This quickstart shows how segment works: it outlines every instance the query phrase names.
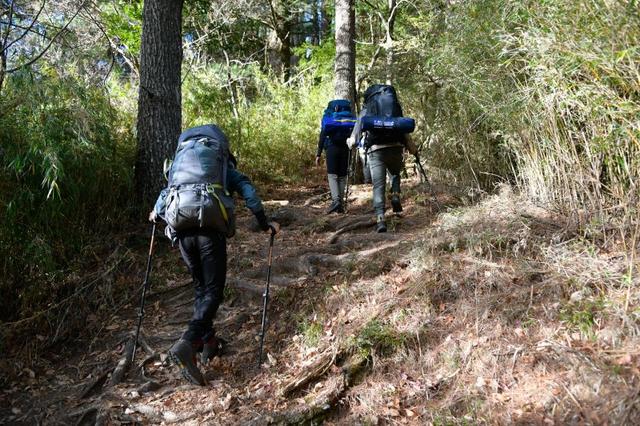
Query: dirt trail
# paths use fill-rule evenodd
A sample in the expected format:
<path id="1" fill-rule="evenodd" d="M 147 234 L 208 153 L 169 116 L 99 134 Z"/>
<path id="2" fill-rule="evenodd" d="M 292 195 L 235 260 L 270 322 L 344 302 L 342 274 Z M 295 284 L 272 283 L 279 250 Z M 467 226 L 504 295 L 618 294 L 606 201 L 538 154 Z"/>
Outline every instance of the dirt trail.
<path id="1" fill-rule="evenodd" d="M 534 205 L 505 187 L 473 204 L 456 208 L 442 191 L 437 198 L 448 208 L 437 212 L 420 183 L 408 181 L 404 185 L 402 218 L 388 218 L 389 234 L 374 234 L 369 187 L 355 186 L 349 215 L 324 215 L 328 203 L 322 187 L 271 188 L 265 198 L 269 210 L 283 226 L 274 247 L 273 288 L 266 345 L 267 359 L 261 368 L 256 366 L 261 312 L 261 295 L 265 284 L 268 235 L 250 231 L 254 218 L 240 208 L 238 235 L 229 242 L 227 298 L 214 323 L 219 335 L 229 341 L 226 352 L 203 368 L 209 384 L 203 388 L 186 384 L 164 354 L 185 328 L 191 312 L 192 292 L 190 280 L 177 251 L 161 240 L 154 263 L 152 289 L 145 318 L 143 344 L 137 355 L 137 373 L 118 381 L 118 363 L 125 364 L 136 319 L 136 301 L 104 322 L 99 338 L 76 345 L 77 355 L 52 353 L 32 369 L 19 367 L 21 379 L 0 392 L 0 422 L 12 424 L 319 424 L 640 424 L 640 265 L 640 253 L 630 257 L 621 249 L 626 241 L 612 239 L 608 246 L 582 237 L 570 220 Z"/>
<path id="2" fill-rule="evenodd" d="M 180 263 L 178 250 L 166 250 L 167 240 L 161 238 L 152 271 L 153 290 L 148 298 L 141 345 L 136 355 L 137 373 L 131 373 L 119 383 L 113 368 L 129 362 L 126 355 L 131 348 L 130 335 L 136 321 L 136 309 L 130 309 L 106 325 L 105 334 L 91 347 L 92 351 L 64 365 L 53 366 L 47 377 L 32 378 L 33 388 L 47 388 L 50 392 L 24 395 L 17 389 L 4 398 L 33 397 L 20 402 L 12 400 L 14 423 L 76 424 L 169 423 L 261 424 L 275 422 L 295 423 L 318 416 L 313 405 L 299 413 L 301 404 L 296 388 L 304 388 L 304 383 L 295 385 L 283 396 L 281 388 L 301 374 L 303 382 L 312 381 L 316 378 L 304 378 L 307 370 L 299 364 L 301 354 L 290 348 L 301 319 L 314 309 L 314 304 L 324 297 L 328 283 L 348 280 L 357 264 L 363 260 L 382 261 L 413 238 L 416 230 L 426 226 L 431 217 L 430 208 L 406 203 L 402 217 L 389 217 L 390 233 L 374 234 L 369 186 L 356 186 L 352 188 L 349 215 L 326 215 L 327 196 L 320 187 L 273 190 L 264 204 L 283 228 L 274 246 L 272 293 L 269 310 L 269 325 L 266 337 L 266 362 L 259 370 L 257 361 L 262 295 L 265 283 L 268 235 L 251 231 L 254 217 L 239 208 L 238 233 L 228 244 L 229 269 L 225 303 L 221 307 L 214 323 L 219 335 L 228 341 L 223 355 L 201 367 L 209 384 L 203 388 L 187 384 L 166 358 L 166 351 L 181 334 L 190 318 L 193 298 L 191 283 Z M 337 362 L 334 355 L 323 369 L 327 370 Z M 304 356 L 313 362 L 314 352 Z M 282 419 L 276 413 L 287 413 Z M 75 372 L 68 368 L 77 364 Z"/>

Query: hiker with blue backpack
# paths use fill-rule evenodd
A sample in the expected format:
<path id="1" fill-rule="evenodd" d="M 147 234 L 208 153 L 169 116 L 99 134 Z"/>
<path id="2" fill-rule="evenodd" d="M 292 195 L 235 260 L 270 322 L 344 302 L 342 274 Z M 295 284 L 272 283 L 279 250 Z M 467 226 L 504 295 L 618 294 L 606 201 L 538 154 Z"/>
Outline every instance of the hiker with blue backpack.
<path id="1" fill-rule="evenodd" d="M 205 379 L 197 365 L 196 354 L 201 353 L 201 364 L 206 364 L 221 348 L 221 340 L 216 337 L 213 326 L 213 320 L 223 299 L 227 268 L 226 240 L 235 234 L 234 201 L 230 194 L 237 192 L 244 198 L 246 207 L 254 214 L 261 230 L 271 232 L 272 238 L 279 230 L 279 225 L 267 218 L 261 201 L 248 177 L 237 170 L 237 163 L 230 152 L 228 138 L 217 126 L 211 124 L 188 129 L 180 135 L 175 156 L 168 172 L 168 186 L 161 192 L 149 218 L 154 223 L 159 216 L 167 223 L 167 235 L 178 244 L 183 259 L 193 278 L 195 293 L 193 316 L 181 338 L 169 349 L 169 356 L 181 369 L 183 376 L 193 384 L 204 385 Z"/>
<path id="2" fill-rule="evenodd" d="M 389 173 L 391 184 L 391 205 L 394 213 L 399 214 L 403 210 L 400 198 L 400 175 L 403 164 L 403 150 L 407 149 L 412 153 L 416 153 L 415 146 L 406 135 L 415 129 L 415 120 L 403 116 L 402 110 L 395 89 L 389 85 L 376 84 L 369 87 L 363 95 L 363 108 L 348 140 L 348 147 L 352 147 L 361 145 L 365 151 L 373 186 L 373 205 L 376 217 L 376 232 L 387 232 L 385 217 L 386 201 L 386 180 Z"/>
<path id="3" fill-rule="evenodd" d="M 326 163 L 328 180 L 332 202 L 327 213 L 345 213 L 345 192 L 348 176 L 349 159 L 350 151 L 346 142 L 356 122 L 356 118 L 351 109 L 351 103 L 347 99 L 331 100 L 324 112 L 321 123 L 321 128 L 315 162 L 317 167 L 320 163 L 322 152 L 326 150 Z"/>

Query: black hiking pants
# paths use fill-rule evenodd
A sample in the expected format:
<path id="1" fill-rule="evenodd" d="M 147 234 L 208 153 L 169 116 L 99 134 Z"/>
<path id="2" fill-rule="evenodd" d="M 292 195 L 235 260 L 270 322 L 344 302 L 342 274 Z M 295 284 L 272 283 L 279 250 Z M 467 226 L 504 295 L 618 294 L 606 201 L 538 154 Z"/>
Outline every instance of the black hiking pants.
<path id="1" fill-rule="evenodd" d="M 327 173 L 337 175 L 338 177 L 347 176 L 348 172 L 349 150 L 346 143 L 329 145 L 326 149 L 326 159 Z"/>
<path id="2" fill-rule="evenodd" d="M 188 328 L 183 335 L 183 339 L 196 343 L 200 342 L 204 336 L 213 331 L 213 320 L 219 306 L 222 302 L 226 278 L 226 264 L 227 260 L 226 245 L 226 237 L 218 232 L 205 229 L 194 229 L 178 234 L 179 246 L 183 258 L 193 278 L 195 293 L 195 297 L 192 320 L 188 323 Z"/>

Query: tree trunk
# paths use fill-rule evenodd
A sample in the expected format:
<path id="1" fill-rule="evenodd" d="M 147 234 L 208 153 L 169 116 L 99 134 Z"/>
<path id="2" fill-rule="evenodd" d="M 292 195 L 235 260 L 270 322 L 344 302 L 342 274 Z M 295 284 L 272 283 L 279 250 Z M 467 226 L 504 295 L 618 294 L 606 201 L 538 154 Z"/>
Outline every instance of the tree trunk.
<path id="1" fill-rule="evenodd" d="M 312 18 L 311 20 L 312 24 L 312 28 L 311 35 L 312 39 L 311 43 L 314 45 L 321 45 L 321 29 L 320 18 L 321 10 L 319 4 L 317 0 L 313 0 L 311 3 L 311 10 Z"/>
<path id="2" fill-rule="evenodd" d="M 289 81 L 291 74 L 292 45 L 292 27 L 291 22 L 288 18 L 286 21 L 282 23 L 281 31 L 277 32 L 281 43 L 280 48 L 280 60 L 282 64 L 282 68 L 283 82 Z"/>
<path id="3" fill-rule="evenodd" d="M 396 0 L 388 0 L 388 4 L 389 12 L 388 18 L 385 29 L 386 31 L 385 47 L 386 53 L 386 84 L 391 85 L 393 80 L 394 53 L 393 36 L 397 4 L 396 5 Z"/>
<path id="4" fill-rule="evenodd" d="M 269 61 L 272 68 L 280 68 L 284 83 L 288 81 L 291 75 L 292 43 L 293 36 L 292 31 L 295 20 L 292 0 L 269 0 L 270 14 L 270 26 L 274 33 L 277 43 L 273 40 L 269 40 L 269 45 L 274 49 L 277 56 L 268 55 Z"/>
<path id="5" fill-rule="evenodd" d="M 0 94 L 2 91 L 7 68 L 7 49 L 6 47 L 13 23 L 14 2 L 11 2 L 8 9 L 4 9 L 5 5 L 3 3 L 3 9 L 0 17 L 3 22 L 0 22 Z"/>
<path id="6" fill-rule="evenodd" d="M 350 100 L 355 107 L 356 94 L 355 93 L 355 19 L 354 0 L 336 0 L 335 5 L 335 40 L 336 48 L 335 71 L 335 97 L 337 98 Z"/>
<path id="7" fill-rule="evenodd" d="M 319 0 L 318 6 L 319 10 L 319 24 L 318 22 L 319 27 L 318 32 L 319 30 L 319 44 L 321 45 L 327 38 L 327 29 L 330 25 L 330 18 L 327 12 L 327 0 Z"/>
<path id="8" fill-rule="evenodd" d="M 137 129 L 138 137 L 138 148 L 135 172 L 135 181 L 139 200 L 146 209 L 155 198 L 159 190 L 165 186 L 162 167 L 163 160 L 173 156 L 181 128 L 181 78 L 182 44 L 181 28 L 183 0 L 145 0 L 143 11 L 143 27 L 141 47 L 140 76 Z"/>
<path id="9" fill-rule="evenodd" d="M 0 51 L 0 92 L 1 94 L 4 82 L 6 66 L 6 56 L 4 51 Z"/>

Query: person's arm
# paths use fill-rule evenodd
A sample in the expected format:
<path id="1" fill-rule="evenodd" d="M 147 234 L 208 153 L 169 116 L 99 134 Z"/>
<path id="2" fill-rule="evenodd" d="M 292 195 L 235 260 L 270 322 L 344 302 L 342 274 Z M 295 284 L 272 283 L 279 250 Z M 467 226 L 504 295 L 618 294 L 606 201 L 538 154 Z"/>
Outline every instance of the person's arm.
<path id="1" fill-rule="evenodd" d="M 362 118 L 366 114 L 366 110 L 363 108 L 358 117 L 355 124 L 351 134 L 347 141 L 348 146 L 350 149 L 358 145 L 362 135 L 362 129 L 361 131 L 362 123 Z"/>
<path id="2" fill-rule="evenodd" d="M 168 188 L 164 188 L 160 193 L 155 204 L 153 209 L 150 213 L 149 220 L 155 222 L 158 217 L 162 218 L 164 220 L 165 211 L 166 207 L 166 198 L 168 194 Z"/>
<path id="3" fill-rule="evenodd" d="M 269 221 L 267 217 L 261 200 L 259 197 L 255 188 L 248 177 L 230 166 L 227 171 L 227 184 L 229 192 L 236 192 L 240 194 L 245 201 L 245 205 L 255 216 L 261 230 L 266 231 L 271 228 Z"/>
<path id="4" fill-rule="evenodd" d="M 321 124 L 321 131 L 319 137 L 316 155 L 315 160 L 315 164 L 317 167 L 320 163 L 322 152 L 324 148 L 324 144 L 326 137 L 326 132 L 324 128 L 324 117 Z"/>

